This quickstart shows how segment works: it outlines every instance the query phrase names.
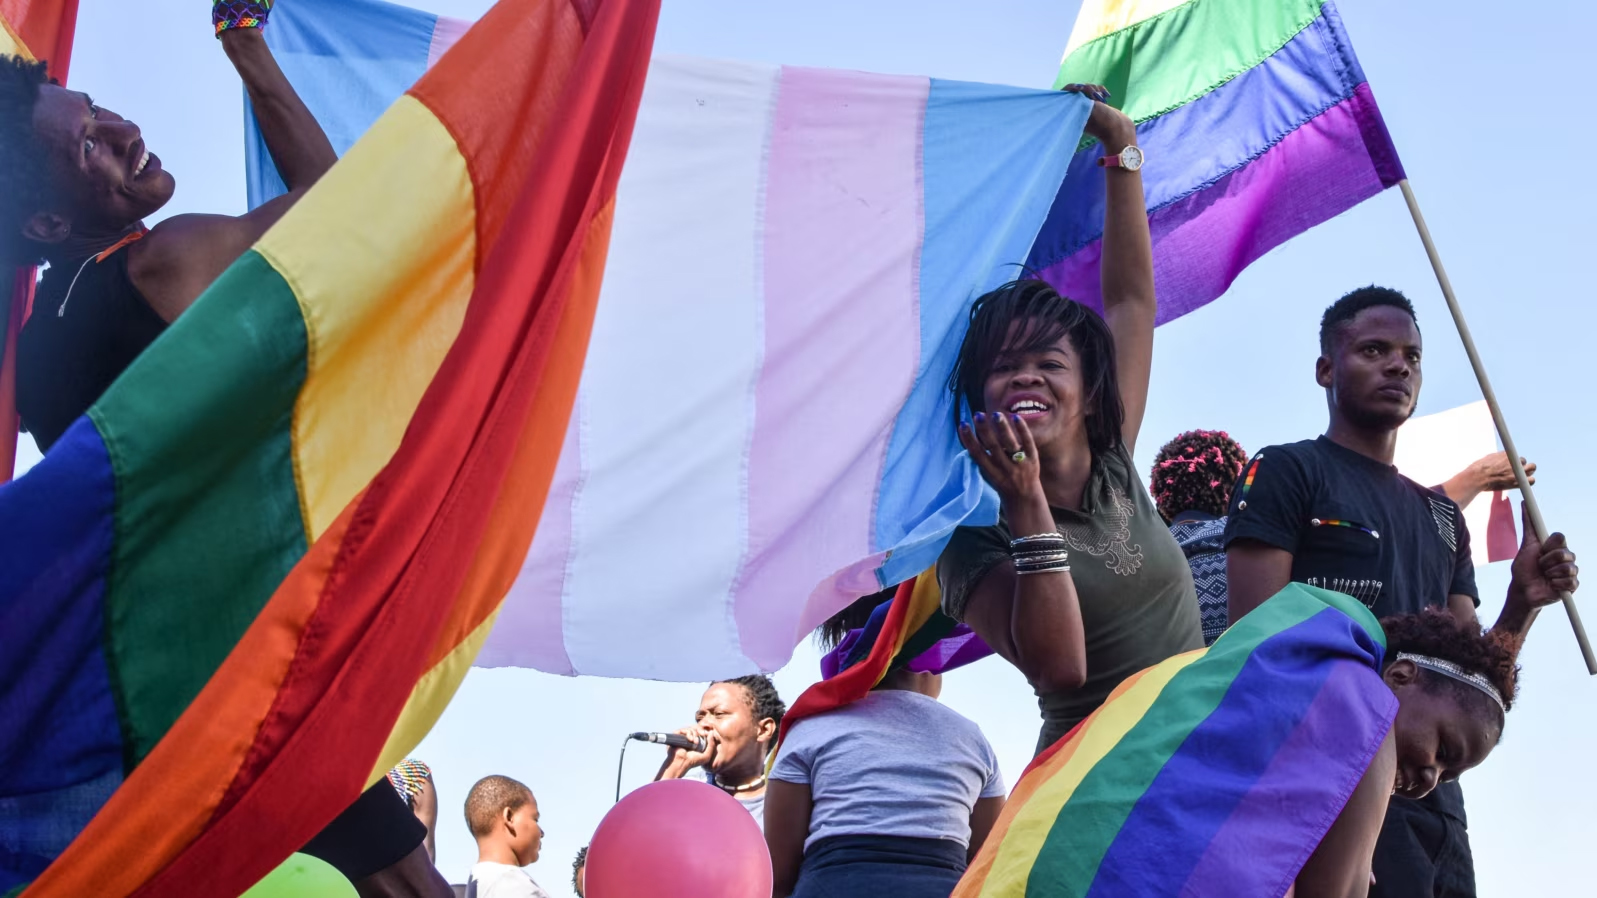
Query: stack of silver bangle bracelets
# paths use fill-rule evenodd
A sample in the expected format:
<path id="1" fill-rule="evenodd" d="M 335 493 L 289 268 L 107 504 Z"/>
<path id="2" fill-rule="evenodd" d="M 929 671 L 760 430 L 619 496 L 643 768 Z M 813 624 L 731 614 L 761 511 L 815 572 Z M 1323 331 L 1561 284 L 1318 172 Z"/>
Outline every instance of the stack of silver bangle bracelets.
<path id="1" fill-rule="evenodd" d="M 1017 575 L 1026 575 L 1069 571 L 1067 544 L 1064 537 L 1057 532 L 1014 538 L 1010 543 L 1010 554 Z"/>

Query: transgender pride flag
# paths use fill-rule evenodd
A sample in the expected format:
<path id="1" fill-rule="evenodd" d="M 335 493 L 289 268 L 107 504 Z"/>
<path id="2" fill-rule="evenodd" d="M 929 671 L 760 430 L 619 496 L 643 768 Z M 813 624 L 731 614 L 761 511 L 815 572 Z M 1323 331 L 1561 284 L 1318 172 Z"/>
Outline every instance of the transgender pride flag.
<path id="1" fill-rule="evenodd" d="M 928 568 L 957 524 L 994 520 L 997 505 L 954 439 L 947 381 L 974 296 L 1018 275 L 1065 174 L 1090 104 L 1076 95 L 919 78 L 678 58 L 653 60 L 618 190 L 610 249 L 585 366 L 569 427 L 553 481 L 530 549 L 476 663 L 579 674 L 697 680 L 779 668 L 811 628 L 846 603 Z M 276 9 L 267 35 L 284 69 L 341 151 L 449 45 L 459 23 L 373 0 L 297 0 Z M 252 204 L 282 190 L 251 122 L 249 186 Z"/>

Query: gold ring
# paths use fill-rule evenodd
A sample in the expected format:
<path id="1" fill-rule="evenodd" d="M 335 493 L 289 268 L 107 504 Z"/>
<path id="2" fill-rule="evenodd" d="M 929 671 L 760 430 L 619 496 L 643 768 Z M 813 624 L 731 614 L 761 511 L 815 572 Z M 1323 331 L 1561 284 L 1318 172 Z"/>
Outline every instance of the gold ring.
<path id="1" fill-rule="evenodd" d="M 1027 458 L 1027 453 L 1023 450 L 1017 450 L 1010 455 L 1013 462 L 1018 463 L 1023 463 Z"/>

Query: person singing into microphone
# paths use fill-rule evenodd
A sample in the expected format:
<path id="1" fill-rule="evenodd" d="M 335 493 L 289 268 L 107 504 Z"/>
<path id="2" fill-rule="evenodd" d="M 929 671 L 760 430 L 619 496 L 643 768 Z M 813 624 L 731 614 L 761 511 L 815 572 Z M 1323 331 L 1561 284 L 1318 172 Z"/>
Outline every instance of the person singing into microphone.
<path id="1" fill-rule="evenodd" d="M 706 781 L 733 795 L 764 829 L 765 764 L 786 708 L 769 676 L 757 674 L 712 683 L 703 695 L 692 726 L 677 730 L 679 735 L 706 742 L 702 751 L 672 747 L 654 780 L 683 778 L 696 769 L 702 769 Z"/>

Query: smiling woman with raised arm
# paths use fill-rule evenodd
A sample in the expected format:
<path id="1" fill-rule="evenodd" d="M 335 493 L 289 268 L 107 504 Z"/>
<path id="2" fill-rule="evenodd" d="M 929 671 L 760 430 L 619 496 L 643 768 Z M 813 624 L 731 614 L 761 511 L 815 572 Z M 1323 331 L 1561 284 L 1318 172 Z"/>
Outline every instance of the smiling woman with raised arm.
<path id="1" fill-rule="evenodd" d="M 1191 571 L 1135 472 L 1132 453 L 1146 404 L 1156 312 L 1151 243 L 1132 120 L 1103 102 L 1108 92 L 1092 84 L 1069 86 L 1096 100 L 1085 130 L 1114 154 L 1105 158 L 1106 200 L 1101 270 L 1104 314 L 1061 296 L 1041 280 L 1022 280 L 1001 287 L 977 299 L 951 383 L 957 406 L 971 418 L 959 425 L 959 437 L 1001 499 L 1001 520 L 995 527 L 959 528 L 937 565 L 945 612 L 965 622 L 1025 675 L 1038 694 L 1044 723 L 1037 749 L 1047 747 L 1092 712 L 1125 677 L 1173 655 L 1203 646 Z"/>

